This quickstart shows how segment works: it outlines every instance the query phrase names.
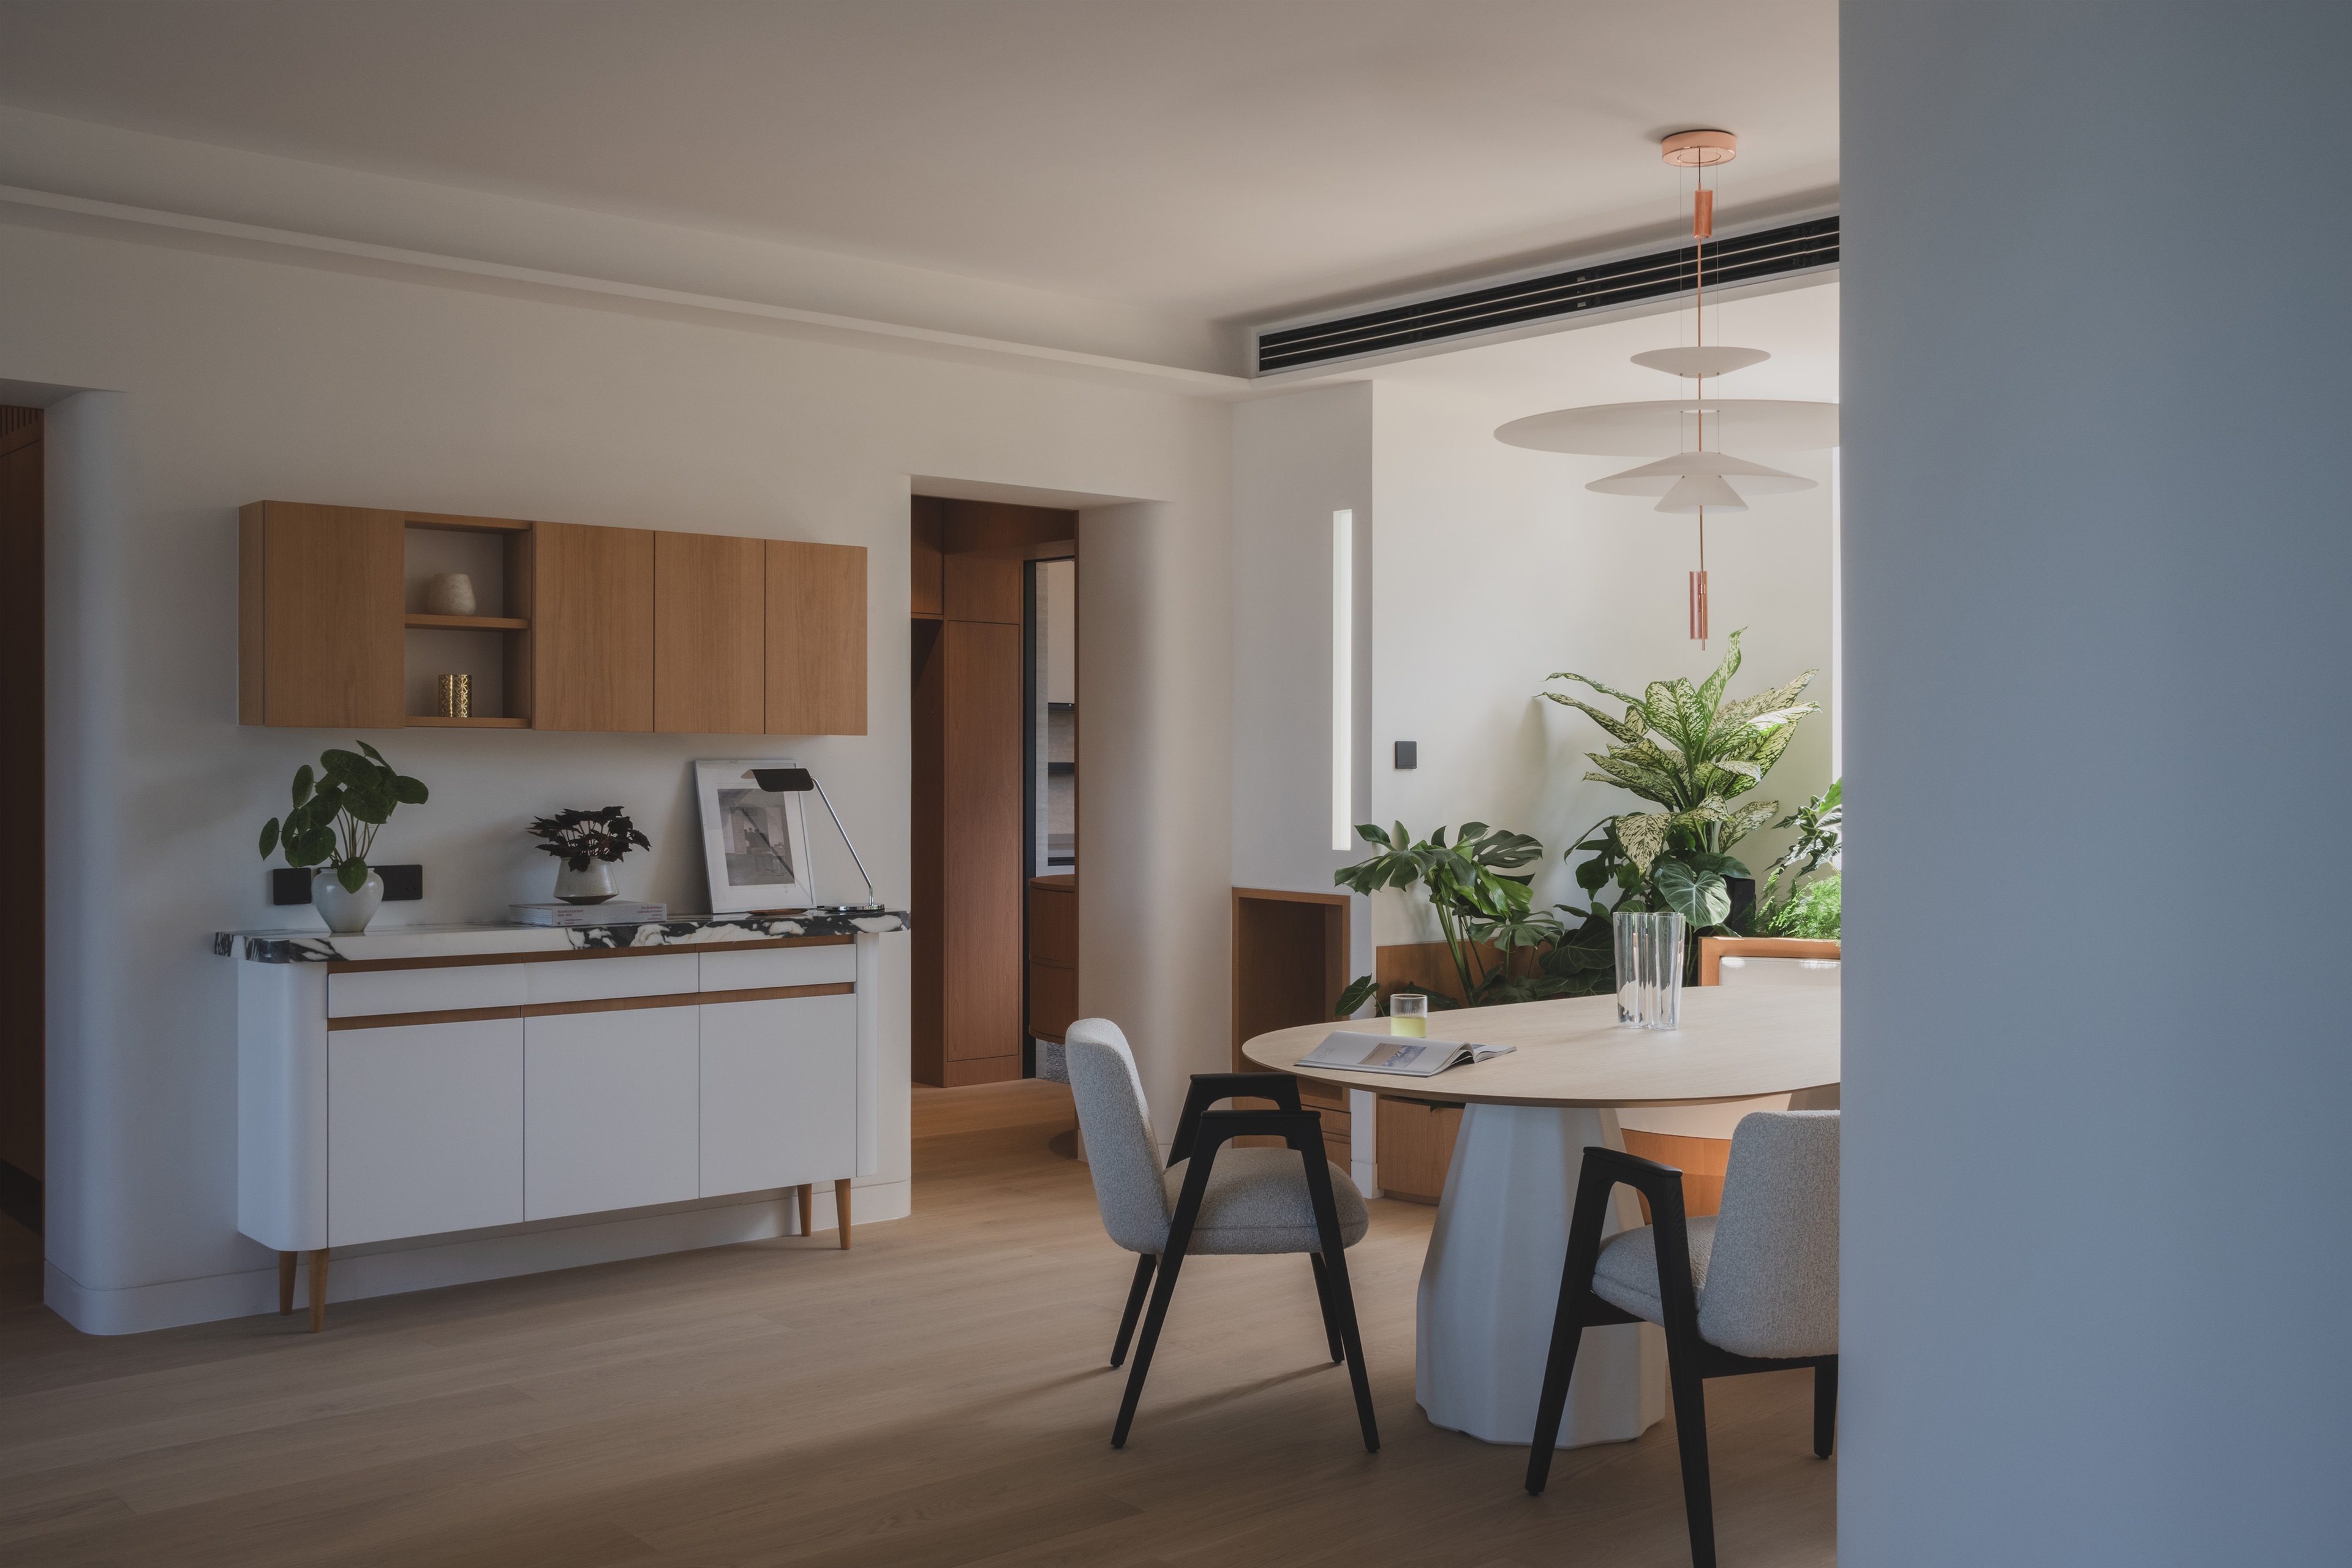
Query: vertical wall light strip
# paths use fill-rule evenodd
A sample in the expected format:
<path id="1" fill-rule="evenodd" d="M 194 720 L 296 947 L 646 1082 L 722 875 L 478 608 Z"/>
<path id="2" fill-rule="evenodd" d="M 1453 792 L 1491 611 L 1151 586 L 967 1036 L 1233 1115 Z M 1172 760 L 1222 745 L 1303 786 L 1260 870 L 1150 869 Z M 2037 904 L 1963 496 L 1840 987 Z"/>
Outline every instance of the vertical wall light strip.
<path id="1" fill-rule="evenodd" d="M 1831 448 L 1830 514 L 1831 657 L 1830 675 L 1832 762 L 1832 779 L 1843 778 L 1843 726 L 1844 693 L 1843 677 L 1843 553 L 1842 525 L 1842 447 Z"/>
<path id="2" fill-rule="evenodd" d="M 1331 848 L 1343 853 L 1353 845 L 1352 752 L 1352 713 L 1354 703 L 1353 646 L 1353 560 L 1354 531 L 1352 509 L 1342 509 L 1332 514 L 1330 709 L 1331 763 Z"/>

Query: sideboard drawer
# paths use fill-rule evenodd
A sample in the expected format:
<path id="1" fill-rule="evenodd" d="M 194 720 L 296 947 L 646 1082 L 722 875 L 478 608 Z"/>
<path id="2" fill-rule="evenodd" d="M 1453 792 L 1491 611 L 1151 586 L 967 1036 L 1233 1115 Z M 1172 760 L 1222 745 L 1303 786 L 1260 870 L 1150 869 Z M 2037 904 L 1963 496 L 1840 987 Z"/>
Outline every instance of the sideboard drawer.
<path id="1" fill-rule="evenodd" d="M 700 957 L 700 990 L 710 992 L 856 982 L 856 948 L 846 943 L 838 945 L 702 953 Z"/>
<path id="2" fill-rule="evenodd" d="M 621 997 L 690 994 L 698 989 L 698 955 L 690 952 L 643 956 L 630 955 L 602 959 L 576 959 L 528 964 L 528 1003 L 538 1004 L 601 1000 Z"/>
<path id="3" fill-rule="evenodd" d="M 526 1000 L 526 964 L 488 964 L 330 973 L 328 984 L 328 1016 L 331 1018 L 439 1012 L 520 1005 Z"/>

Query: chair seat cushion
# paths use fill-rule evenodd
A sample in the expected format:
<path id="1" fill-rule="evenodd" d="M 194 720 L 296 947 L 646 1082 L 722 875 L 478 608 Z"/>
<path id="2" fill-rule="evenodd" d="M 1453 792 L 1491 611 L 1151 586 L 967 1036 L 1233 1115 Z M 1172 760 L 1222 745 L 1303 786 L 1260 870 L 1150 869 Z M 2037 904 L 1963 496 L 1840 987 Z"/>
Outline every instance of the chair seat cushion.
<path id="1" fill-rule="evenodd" d="M 1229 1143 L 1217 1150 L 1187 1254 L 1273 1254 L 1321 1250 L 1300 1153 L 1289 1148 L 1239 1148 Z M 1328 1167 L 1335 1209 L 1344 1246 L 1352 1247 L 1367 1233 L 1370 1216 L 1366 1202 L 1349 1177 L 1334 1163 Z M 1189 1159 L 1168 1167 L 1163 1177 L 1169 1209 L 1173 1215 L 1189 1169 Z"/>
<path id="2" fill-rule="evenodd" d="M 1663 1310 L 1658 1292 L 1659 1279 L 1654 1226 L 1645 1226 L 1622 1232 L 1604 1243 L 1596 1265 L 1592 1292 L 1617 1308 L 1654 1323 L 1663 1323 Z M 1717 1216 L 1692 1216 L 1685 1222 L 1695 1291 L 1703 1304 L 1708 1266 L 1715 1244 Z"/>

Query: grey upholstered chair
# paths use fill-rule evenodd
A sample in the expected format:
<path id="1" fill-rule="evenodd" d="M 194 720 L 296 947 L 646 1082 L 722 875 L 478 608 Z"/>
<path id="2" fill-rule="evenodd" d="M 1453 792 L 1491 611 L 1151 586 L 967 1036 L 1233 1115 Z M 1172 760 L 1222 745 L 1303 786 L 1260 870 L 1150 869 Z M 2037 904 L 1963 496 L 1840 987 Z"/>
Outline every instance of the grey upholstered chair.
<path id="1" fill-rule="evenodd" d="M 1103 1223 L 1114 1243 L 1140 1255 L 1109 1364 L 1116 1369 L 1124 1361 L 1149 1290 L 1150 1302 L 1111 1443 L 1124 1447 L 1182 1260 L 1187 1254 L 1309 1254 L 1332 1360 L 1348 1363 L 1366 1447 L 1377 1452 L 1379 1442 L 1343 1253 L 1369 1229 L 1369 1210 L 1358 1188 L 1325 1155 L 1318 1116 L 1301 1108 L 1296 1079 L 1281 1073 L 1195 1075 L 1164 1171 L 1139 1075 L 1121 1030 L 1106 1019 L 1089 1018 L 1073 1023 L 1066 1034 L 1065 1058 Z M 1276 1110 L 1210 1110 L 1213 1102 L 1237 1096 L 1275 1100 Z M 1283 1136 L 1286 1148 L 1231 1148 L 1235 1135 Z"/>
<path id="2" fill-rule="evenodd" d="M 1806 1367 L 1815 1371 L 1814 1452 L 1826 1459 L 1833 1448 L 1837 1379 L 1839 1111 L 1752 1112 L 1735 1129 L 1719 1214 L 1685 1218 L 1680 1171 L 1616 1151 L 1587 1147 L 1571 1220 L 1562 1285 L 1526 1481 L 1530 1494 L 1544 1489 L 1583 1327 L 1645 1321 L 1664 1327 L 1694 1564 L 1712 1568 L 1715 1561 L 1702 1384 L 1706 1377 Z M 1654 1223 L 1601 1242 L 1601 1230 L 1611 1188 L 1622 1181 L 1649 1200 Z"/>

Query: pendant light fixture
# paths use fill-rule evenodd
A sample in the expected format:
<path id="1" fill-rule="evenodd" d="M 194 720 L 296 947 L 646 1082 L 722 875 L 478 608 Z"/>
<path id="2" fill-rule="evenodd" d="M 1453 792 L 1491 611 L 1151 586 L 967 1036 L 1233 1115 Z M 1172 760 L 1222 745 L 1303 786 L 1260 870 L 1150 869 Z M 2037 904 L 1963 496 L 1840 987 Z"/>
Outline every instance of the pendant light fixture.
<path id="1" fill-rule="evenodd" d="M 1705 524 L 1707 510 L 1746 510 L 1748 497 L 1814 489 L 1814 481 L 1725 451 L 1727 440 L 1747 448 L 1776 452 L 1832 448 L 1838 442 L 1836 404 L 1771 399 L 1725 399 L 1707 395 L 1707 381 L 1762 363 L 1771 356 L 1764 350 L 1706 343 L 1704 292 L 1706 243 L 1712 237 L 1714 191 L 1706 184 L 1706 171 L 1737 157 L 1737 138 L 1729 132 L 1699 129 L 1667 136 L 1661 144 L 1664 163 L 1696 174 L 1692 207 L 1694 330 L 1690 344 L 1631 355 L 1633 363 L 1689 380 L 1693 390 L 1685 396 L 1555 410 L 1510 422 L 1494 432 L 1507 445 L 1587 455 L 1630 456 L 1668 451 L 1674 454 L 1591 482 L 1585 488 L 1597 493 L 1657 497 L 1656 512 L 1697 516 L 1698 564 L 1688 575 L 1689 637 L 1706 645 L 1709 636 Z"/>

